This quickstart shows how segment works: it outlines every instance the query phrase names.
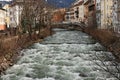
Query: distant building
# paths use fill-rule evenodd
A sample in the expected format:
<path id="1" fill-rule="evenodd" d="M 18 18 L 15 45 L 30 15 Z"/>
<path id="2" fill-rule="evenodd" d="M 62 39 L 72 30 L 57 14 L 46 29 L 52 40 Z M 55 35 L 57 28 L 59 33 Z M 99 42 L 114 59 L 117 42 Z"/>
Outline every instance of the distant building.
<path id="1" fill-rule="evenodd" d="M 114 31 L 120 33 L 120 0 L 113 0 L 113 15 L 112 13 L 113 17 L 112 23 L 113 21 L 113 27 Z"/>
<path id="2" fill-rule="evenodd" d="M 19 25 L 20 17 L 22 10 L 22 8 L 21 3 L 23 2 L 13 2 L 10 6 L 9 12 L 10 18 L 10 27 L 14 27 L 14 28 L 18 26 Z"/>
<path id="3" fill-rule="evenodd" d="M 84 18 L 84 9 L 83 0 L 76 0 L 72 5 L 67 11 L 65 17 L 66 21 L 69 20 L 67 21 L 76 22 L 83 22 Z"/>
<path id="4" fill-rule="evenodd" d="M 10 26 L 10 9 L 9 4 L 5 4 L 3 7 L 4 10 L 5 8 L 6 12 L 6 27 L 9 28 Z"/>
<path id="5" fill-rule="evenodd" d="M 71 8 L 67 9 L 65 15 L 65 21 L 72 22 L 74 22 L 75 21 L 74 10 L 72 6 Z"/>
<path id="6" fill-rule="evenodd" d="M 88 21 L 89 11 L 89 7 L 88 3 L 89 5 L 89 0 L 84 0 L 84 4 L 83 2 L 84 6 L 84 22 L 88 27 Z"/>
<path id="7" fill-rule="evenodd" d="M 6 11 L 4 9 L 0 8 L 0 30 L 5 30 L 6 28 Z"/>
<path id="8" fill-rule="evenodd" d="M 58 9 L 54 11 L 53 12 L 53 16 L 52 21 L 55 22 L 60 22 L 64 21 L 65 12 L 65 8 L 61 8 L 63 9 Z"/>
<path id="9" fill-rule="evenodd" d="M 77 2 L 77 3 L 73 5 L 74 9 L 74 14 L 75 12 L 74 16 L 75 18 L 75 22 L 83 22 L 84 18 L 84 7 L 83 2 L 84 1 L 80 0 L 78 1 Z"/>

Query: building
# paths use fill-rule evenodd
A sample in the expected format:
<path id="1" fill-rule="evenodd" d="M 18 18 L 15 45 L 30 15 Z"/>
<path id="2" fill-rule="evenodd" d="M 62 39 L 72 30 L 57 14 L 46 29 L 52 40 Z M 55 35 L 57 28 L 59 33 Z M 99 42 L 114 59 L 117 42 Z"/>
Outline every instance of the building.
<path id="1" fill-rule="evenodd" d="M 97 26 L 100 30 L 101 26 L 101 21 L 102 23 L 101 18 L 101 0 L 96 0 L 96 18 Z"/>
<path id="2" fill-rule="evenodd" d="M 16 28 L 19 24 L 21 12 L 22 12 L 22 7 L 20 3 L 22 2 L 13 2 L 10 6 L 9 12 L 10 18 L 10 27 Z"/>
<path id="3" fill-rule="evenodd" d="M 96 15 L 96 0 L 89 0 L 88 7 L 88 27 L 97 28 Z"/>
<path id="4" fill-rule="evenodd" d="M 79 2 L 78 2 L 73 6 L 74 8 L 74 12 L 75 12 L 74 16 L 75 18 L 75 22 L 83 22 L 84 18 L 84 9 L 83 0 L 79 0 Z"/>
<path id="5" fill-rule="evenodd" d="M 99 29 L 111 29 L 112 27 L 112 15 L 113 9 L 112 11 L 113 1 L 111 0 L 96 0 L 96 15 L 97 21 L 97 25 Z"/>
<path id="6" fill-rule="evenodd" d="M 120 0 L 113 0 L 113 15 L 112 13 L 113 17 L 113 21 L 112 19 L 113 24 L 113 28 L 115 32 L 120 33 Z"/>
<path id="7" fill-rule="evenodd" d="M 77 23 L 83 22 L 84 18 L 84 9 L 83 0 L 76 0 L 69 9 L 68 8 L 65 16 L 65 20 L 67 20 L 73 22 L 79 22 Z"/>
<path id="8" fill-rule="evenodd" d="M 6 10 L 5 10 L 1 8 L 0 9 L 0 30 L 5 30 L 6 28 Z"/>
<path id="9" fill-rule="evenodd" d="M 64 20 L 65 12 L 65 8 L 61 9 L 58 9 L 54 11 L 53 12 L 53 16 L 52 21 L 55 22 L 62 22 Z"/>
<path id="10" fill-rule="evenodd" d="M 5 8 L 6 12 L 6 27 L 9 28 L 10 26 L 10 9 L 9 4 L 5 4 L 3 7 L 4 10 Z"/>
<path id="11" fill-rule="evenodd" d="M 74 10 L 73 7 L 68 8 L 70 9 L 66 9 L 65 16 L 65 21 L 70 22 L 74 22 L 75 20 L 74 14 Z"/>

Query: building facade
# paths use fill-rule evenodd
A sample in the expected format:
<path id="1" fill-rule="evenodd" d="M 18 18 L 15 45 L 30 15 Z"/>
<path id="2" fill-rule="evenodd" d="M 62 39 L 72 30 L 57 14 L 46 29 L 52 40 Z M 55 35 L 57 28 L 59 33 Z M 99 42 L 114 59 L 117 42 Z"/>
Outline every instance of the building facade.
<path id="1" fill-rule="evenodd" d="M 100 29 L 111 29 L 112 27 L 112 16 L 113 8 L 112 10 L 113 2 L 112 0 L 96 0 L 96 13 L 97 27 Z"/>
<path id="2" fill-rule="evenodd" d="M 83 22 L 84 18 L 84 9 L 83 0 L 76 0 L 75 3 L 73 3 L 71 7 L 67 10 L 65 17 L 66 22 L 67 20 L 73 22 L 79 22 L 77 23 Z"/>
<path id="3" fill-rule="evenodd" d="M 65 17 L 65 21 L 70 22 L 74 22 L 75 19 L 74 14 L 74 10 L 72 6 L 71 8 L 67 9 L 66 8 Z"/>
<path id="4" fill-rule="evenodd" d="M 84 22 L 88 27 L 88 21 L 89 11 L 89 7 L 88 3 L 89 5 L 89 0 L 84 0 L 84 4 L 83 2 L 84 6 Z"/>
<path id="5" fill-rule="evenodd" d="M 96 0 L 96 18 L 97 26 L 100 30 L 101 26 L 101 0 Z"/>
<path id="6" fill-rule="evenodd" d="M 10 9 L 9 4 L 5 4 L 3 7 L 4 10 L 5 8 L 6 12 L 6 27 L 9 28 L 10 26 Z"/>
<path id="7" fill-rule="evenodd" d="M 22 8 L 19 4 L 15 3 L 14 3 L 10 5 L 10 11 L 9 9 L 10 19 L 10 27 L 16 28 L 19 24 L 21 12 L 22 12 Z"/>
<path id="8" fill-rule="evenodd" d="M 88 27 L 95 28 L 97 28 L 96 17 L 96 0 L 89 0 L 88 7 L 89 11 L 88 14 L 89 12 L 88 17 Z"/>
<path id="9" fill-rule="evenodd" d="M 115 32 L 120 33 L 120 0 L 113 0 L 113 11 L 112 16 L 113 14 L 113 21 L 112 19 L 113 24 L 113 28 Z"/>

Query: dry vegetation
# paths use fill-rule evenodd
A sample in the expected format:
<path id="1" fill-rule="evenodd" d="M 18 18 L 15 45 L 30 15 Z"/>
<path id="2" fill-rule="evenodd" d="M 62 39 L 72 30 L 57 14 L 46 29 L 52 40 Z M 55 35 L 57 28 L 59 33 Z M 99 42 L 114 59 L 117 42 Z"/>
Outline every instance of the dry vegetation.
<path id="1" fill-rule="evenodd" d="M 92 36 L 94 37 L 92 38 L 94 38 L 100 42 L 103 46 L 107 47 L 108 50 L 111 51 L 116 58 L 116 60 L 117 58 L 119 62 L 120 60 L 120 37 L 115 36 L 115 33 L 111 31 L 107 30 L 96 29 L 92 29 L 86 28 L 84 31 Z"/>
<path id="2" fill-rule="evenodd" d="M 16 57 L 20 55 L 18 54 L 21 49 L 25 48 L 30 45 L 34 43 L 34 42 L 41 41 L 42 41 L 43 38 L 52 34 L 51 31 L 51 21 L 52 13 L 51 15 L 53 8 L 46 3 L 45 4 L 44 0 L 23 0 L 22 4 L 18 3 L 20 2 L 16 2 L 14 3 L 20 5 L 22 11 L 21 12 L 20 19 L 19 23 L 20 22 L 16 30 L 15 35 L 9 35 L 9 37 L 5 37 L 4 35 L 4 37 L 0 39 L 0 74 L 4 74 L 4 71 L 10 66 L 12 66 L 18 57 Z"/>

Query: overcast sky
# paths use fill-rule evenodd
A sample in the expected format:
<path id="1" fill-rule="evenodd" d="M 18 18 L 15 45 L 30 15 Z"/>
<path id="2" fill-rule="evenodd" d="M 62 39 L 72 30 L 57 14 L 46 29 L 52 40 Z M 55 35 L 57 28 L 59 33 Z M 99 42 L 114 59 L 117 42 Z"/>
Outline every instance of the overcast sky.
<path id="1" fill-rule="evenodd" d="M 1 1 L 12 1 L 10 0 L 0 0 Z"/>

